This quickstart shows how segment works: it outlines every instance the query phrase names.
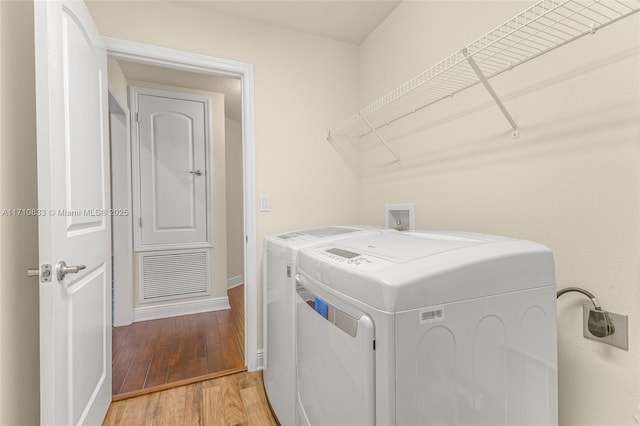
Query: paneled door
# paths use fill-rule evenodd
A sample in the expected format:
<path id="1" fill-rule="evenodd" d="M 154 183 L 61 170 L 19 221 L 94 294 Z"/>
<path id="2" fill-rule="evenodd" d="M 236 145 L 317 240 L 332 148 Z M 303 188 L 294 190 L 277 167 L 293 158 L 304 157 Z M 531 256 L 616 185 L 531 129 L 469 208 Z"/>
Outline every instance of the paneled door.
<path id="1" fill-rule="evenodd" d="M 208 173 L 207 166 L 208 114 L 209 102 L 208 97 L 133 86 L 131 90 L 132 109 L 137 127 L 137 133 L 134 138 L 134 174 L 138 180 L 134 209 L 137 215 L 136 249 L 199 247 L 204 247 L 209 245 L 208 216 Z"/>
<path id="2" fill-rule="evenodd" d="M 38 183 L 40 306 L 40 385 L 41 425 L 100 424 L 111 401 L 111 238 L 109 158 L 106 51 L 84 3 L 79 1 L 35 1 L 34 6 L 36 80 Z"/>

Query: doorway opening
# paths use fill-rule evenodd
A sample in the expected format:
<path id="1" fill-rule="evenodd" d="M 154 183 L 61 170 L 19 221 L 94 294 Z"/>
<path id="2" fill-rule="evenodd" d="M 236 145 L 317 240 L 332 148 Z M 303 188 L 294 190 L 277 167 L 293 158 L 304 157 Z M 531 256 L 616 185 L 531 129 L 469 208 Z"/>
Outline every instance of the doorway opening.
<path id="1" fill-rule="evenodd" d="M 193 312 L 182 318 L 172 305 L 153 318 L 157 309 L 140 306 L 134 282 L 139 269 L 131 236 L 136 222 L 132 216 L 114 217 L 113 225 L 114 281 L 113 305 L 114 325 L 133 324 L 114 328 L 114 359 L 121 355 L 125 362 L 130 358 L 126 374 L 132 374 L 133 381 L 140 382 L 141 371 L 146 370 L 143 388 L 161 385 L 159 377 L 164 376 L 170 382 L 182 381 L 211 375 L 211 369 L 229 370 L 229 364 L 256 371 L 262 364 L 261 354 L 257 350 L 257 305 L 254 165 L 253 78 L 251 65 L 126 41 L 104 38 L 110 61 L 117 63 L 125 78 L 125 86 L 143 83 L 151 86 L 178 87 L 190 91 L 225 93 L 225 127 L 228 138 L 225 142 L 226 222 L 223 229 L 227 237 L 227 245 L 224 249 L 227 255 L 225 283 L 231 310 L 211 310 L 211 300 L 205 309 L 199 308 L 198 301 L 194 301 Z M 110 87 L 111 130 L 117 141 L 112 140 L 113 207 L 125 209 L 132 207 L 132 162 L 130 133 L 131 115 L 126 90 L 118 92 Z M 162 370 L 159 365 L 183 365 L 178 359 L 181 353 L 200 349 L 209 355 L 216 350 L 217 344 L 223 353 L 191 363 L 191 367 Z M 131 392 L 135 386 L 122 378 L 122 368 L 116 369 L 114 364 L 114 393 Z M 141 343 L 145 329 L 148 335 L 139 355 L 135 355 L 132 347 L 119 354 L 123 340 Z M 173 333 L 181 336 L 173 345 L 174 354 L 169 353 L 167 337 Z M 222 345 L 214 340 L 222 336 L 235 340 L 236 345 Z M 146 358 L 156 358 L 156 364 L 148 363 L 147 367 L 135 366 L 135 356 L 141 365 Z M 160 347 L 159 352 L 149 355 L 154 345 Z M 202 337 L 204 341 L 189 335 L 190 331 Z M 211 222 L 217 221 L 214 213 Z"/>

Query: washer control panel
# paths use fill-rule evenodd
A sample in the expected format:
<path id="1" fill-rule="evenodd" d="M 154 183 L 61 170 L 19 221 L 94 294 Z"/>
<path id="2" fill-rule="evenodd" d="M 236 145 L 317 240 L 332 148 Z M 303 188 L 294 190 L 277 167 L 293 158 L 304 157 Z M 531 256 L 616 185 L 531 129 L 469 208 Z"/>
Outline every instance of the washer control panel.
<path id="1" fill-rule="evenodd" d="M 335 263 L 367 270 L 374 269 L 386 265 L 388 261 L 375 257 L 354 252 L 340 248 L 331 246 L 323 246 L 315 249 L 313 253 L 322 258 Z"/>

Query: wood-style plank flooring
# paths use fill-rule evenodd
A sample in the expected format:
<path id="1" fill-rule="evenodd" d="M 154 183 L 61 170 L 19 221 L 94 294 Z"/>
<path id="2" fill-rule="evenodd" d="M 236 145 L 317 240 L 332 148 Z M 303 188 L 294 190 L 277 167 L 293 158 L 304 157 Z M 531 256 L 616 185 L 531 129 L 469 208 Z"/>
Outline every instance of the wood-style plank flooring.
<path id="1" fill-rule="evenodd" d="M 146 425 L 183 425 L 188 426 L 211 425 L 222 425 L 277 426 L 278 424 L 270 410 L 263 387 L 262 373 L 258 371 L 234 374 L 210 380 L 112 403 L 102 426 L 125 425 L 129 426 Z"/>
<path id="2" fill-rule="evenodd" d="M 244 367 L 244 285 L 231 288 L 228 293 L 231 309 L 134 323 L 129 326 L 113 328 L 112 377 L 112 392 L 113 396 L 149 389 L 183 380 Z"/>

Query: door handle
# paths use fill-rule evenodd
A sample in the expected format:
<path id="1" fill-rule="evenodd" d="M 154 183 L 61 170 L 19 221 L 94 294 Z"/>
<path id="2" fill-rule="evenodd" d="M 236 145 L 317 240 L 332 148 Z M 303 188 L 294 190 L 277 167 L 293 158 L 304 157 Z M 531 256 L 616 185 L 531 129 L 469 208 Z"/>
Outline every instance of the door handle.
<path id="1" fill-rule="evenodd" d="M 64 280 L 65 276 L 69 273 L 73 273 L 73 274 L 77 273 L 81 270 L 85 269 L 86 267 L 85 265 L 67 266 L 64 261 L 60 261 L 56 266 L 57 274 L 57 279 L 60 281 Z"/>
<path id="2" fill-rule="evenodd" d="M 189 171 L 189 173 L 197 176 L 201 176 L 203 173 L 202 171 L 198 169 L 199 170 Z"/>

